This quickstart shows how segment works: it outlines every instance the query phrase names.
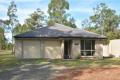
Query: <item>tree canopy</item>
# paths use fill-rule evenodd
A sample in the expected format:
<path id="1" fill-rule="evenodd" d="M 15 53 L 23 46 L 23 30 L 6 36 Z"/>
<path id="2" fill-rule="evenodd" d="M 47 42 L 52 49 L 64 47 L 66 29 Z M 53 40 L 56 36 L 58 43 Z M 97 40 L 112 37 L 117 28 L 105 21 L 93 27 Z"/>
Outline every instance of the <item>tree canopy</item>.
<path id="1" fill-rule="evenodd" d="M 46 25 L 47 21 L 46 23 L 46 16 L 43 11 L 42 12 L 39 8 L 28 16 L 30 17 L 26 19 L 23 25 L 20 24 L 20 23 L 16 25 L 16 26 L 13 31 L 15 31 L 13 32 L 17 34 L 21 33 L 32 30 L 38 27 L 44 27 L 42 26 Z"/>
<path id="2" fill-rule="evenodd" d="M 110 39 L 119 38 L 120 36 L 118 35 L 119 33 L 120 32 L 116 30 L 119 30 L 117 28 L 119 27 L 120 21 L 120 16 L 116 14 L 116 11 L 110 8 L 104 3 L 101 3 L 98 5 L 93 9 L 94 13 L 92 16 L 90 16 L 88 20 L 83 21 L 83 24 L 84 28 L 90 31 L 97 32 L 98 33 L 106 36 Z M 114 37 L 113 35 L 114 33 Z"/>
<path id="3" fill-rule="evenodd" d="M 0 50 L 5 48 L 5 41 L 6 41 L 4 33 L 4 21 L 0 20 Z"/>
<path id="4" fill-rule="evenodd" d="M 8 24 L 11 25 L 12 30 L 14 25 L 15 26 L 17 23 L 18 22 L 16 12 L 17 12 L 17 8 L 15 2 L 13 1 L 11 2 L 10 3 L 10 4 L 8 8 L 7 15 L 9 18 Z"/>
<path id="5" fill-rule="evenodd" d="M 69 15 L 71 14 L 69 14 L 65 11 L 69 10 L 69 4 L 67 0 L 51 0 L 51 1 L 48 6 L 49 22 L 48 20 L 48 24 L 50 25 L 56 23 L 64 24 L 65 25 L 75 28 L 76 26 L 74 18 Z"/>
<path id="6" fill-rule="evenodd" d="M 54 23 L 58 23 L 75 28 L 76 28 L 75 19 L 68 13 L 69 9 L 69 4 L 68 0 L 50 0 L 50 3 L 48 5 L 48 16 L 46 16 L 44 12 L 39 8 L 37 9 L 32 13 L 29 16 L 24 22 L 23 25 L 22 23 L 21 25 L 17 19 L 16 11 L 17 13 L 17 7 L 14 1 L 11 2 L 8 8 L 7 15 L 9 18 L 9 19 L 4 21 L 5 24 L 8 25 L 8 28 L 1 28 L 0 26 L 0 32 L 3 36 L 4 31 L 9 30 L 13 33 L 16 34 L 18 34 L 35 29 L 39 27 L 43 27 L 45 25 L 53 25 Z M 118 29 L 120 24 L 120 17 L 116 12 L 114 9 L 112 9 L 109 7 L 104 3 L 101 3 L 94 8 L 93 9 L 93 15 L 92 15 L 87 19 L 82 22 L 82 24 L 83 28 L 89 31 L 95 32 L 99 34 L 101 34 L 107 36 L 109 40 L 113 39 L 120 38 L 120 30 Z M 1 38 L 2 40 L 4 39 L 2 38 Z"/>

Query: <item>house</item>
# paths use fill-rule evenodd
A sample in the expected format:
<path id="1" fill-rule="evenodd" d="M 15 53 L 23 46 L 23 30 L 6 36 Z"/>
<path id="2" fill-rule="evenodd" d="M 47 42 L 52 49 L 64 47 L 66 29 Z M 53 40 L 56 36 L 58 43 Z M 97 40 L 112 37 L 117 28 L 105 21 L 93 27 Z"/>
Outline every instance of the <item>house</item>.
<path id="1" fill-rule="evenodd" d="M 27 59 L 28 58 L 42 58 L 59 59 L 75 59 L 79 57 L 91 57 L 102 58 L 103 56 L 103 40 L 107 38 L 106 37 L 95 33 L 83 30 L 77 29 L 78 28 L 73 28 L 59 24 L 56 23 L 54 26 L 49 26 L 36 29 L 32 31 L 27 32 L 14 36 L 15 40 L 15 54 L 17 58 Z"/>

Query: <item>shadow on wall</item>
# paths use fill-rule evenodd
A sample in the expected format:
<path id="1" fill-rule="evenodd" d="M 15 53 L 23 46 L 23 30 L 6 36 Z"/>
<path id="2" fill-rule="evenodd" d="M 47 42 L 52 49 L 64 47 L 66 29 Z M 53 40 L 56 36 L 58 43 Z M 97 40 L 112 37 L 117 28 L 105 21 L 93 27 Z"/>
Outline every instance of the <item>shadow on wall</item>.
<path id="1" fill-rule="evenodd" d="M 50 64 L 49 62 L 48 64 L 34 65 L 23 65 L 16 68 L 15 68 L 1 72 L 0 73 L 0 80 L 50 80 L 50 79 L 53 74 L 54 72 L 55 74 L 55 70 L 53 70 L 51 65 Z"/>
<path id="2" fill-rule="evenodd" d="M 52 58 L 50 59 L 62 58 L 61 54 L 62 56 L 62 54 L 59 47 L 55 47 L 51 48 L 53 47 L 48 47 L 46 50 L 46 54 L 45 58 Z"/>

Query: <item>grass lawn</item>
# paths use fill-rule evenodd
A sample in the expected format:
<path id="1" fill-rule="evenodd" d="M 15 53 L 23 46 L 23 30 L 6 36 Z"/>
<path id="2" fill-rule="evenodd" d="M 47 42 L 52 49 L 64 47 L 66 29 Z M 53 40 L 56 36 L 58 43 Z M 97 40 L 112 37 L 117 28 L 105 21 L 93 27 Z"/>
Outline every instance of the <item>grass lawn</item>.
<path id="1" fill-rule="evenodd" d="M 16 71 L 14 67 L 20 67 L 25 64 L 42 64 L 47 62 L 48 64 L 48 62 L 55 65 L 59 67 L 60 66 L 67 66 L 67 68 L 65 69 L 60 70 L 57 74 L 53 80 L 120 80 L 119 73 L 120 75 L 120 66 L 119 68 L 120 63 L 120 59 L 118 58 L 114 59 L 116 58 L 112 58 L 97 60 L 85 60 L 81 59 L 71 60 L 62 60 L 58 59 L 54 60 L 38 59 L 24 60 L 20 60 L 16 58 L 15 58 L 14 54 L 11 54 L 11 51 L 0 51 L 0 71 L 4 72 L 0 74 L 2 74 L 2 76 L 6 76 L 7 75 L 11 73 L 11 74 L 13 75 L 8 76 L 10 77 L 13 76 L 12 77 L 16 75 L 13 74 L 12 73 L 15 73 L 18 75 L 20 75 L 20 73 L 16 73 L 16 72 L 22 72 L 24 71 L 20 71 L 21 69 Z M 8 68 L 13 68 L 12 71 L 9 73 L 8 73 L 6 69 L 11 70 L 11 69 Z M 32 72 L 35 72 L 33 71 L 37 69 L 35 67 L 35 69 L 33 68 Z M 31 73 L 31 71 L 27 71 L 30 73 Z M 37 71 L 36 74 L 38 73 Z M 50 72 L 49 74 L 51 74 Z M 25 73 L 24 75 L 26 75 Z"/>
<path id="2" fill-rule="evenodd" d="M 20 61 L 15 58 L 13 54 L 11 54 L 11 51 L 0 51 L 0 69 L 4 69 L 13 67 L 21 63 L 20 62 Z"/>
<path id="3" fill-rule="evenodd" d="M 73 67 L 77 68 L 76 67 L 80 68 L 84 68 L 99 67 L 113 67 L 111 66 L 115 65 L 119 66 L 120 64 L 120 59 L 111 58 L 109 59 L 95 60 L 79 60 L 81 59 L 73 60 L 49 60 L 39 59 L 25 60 L 20 60 L 15 58 L 14 54 L 11 54 L 11 51 L 0 51 L 0 69 L 4 69 L 14 67 L 18 65 L 26 64 L 26 63 L 41 64 L 43 62 L 50 62 L 55 65 L 59 65 L 57 66 L 61 65 L 62 66 Z"/>
<path id="4" fill-rule="evenodd" d="M 79 60 L 81 59 L 73 60 L 56 60 L 50 61 L 54 64 L 59 65 L 64 65 L 70 67 L 75 67 L 82 68 L 86 68 L 99 67 L 108 67 L 119 66 L 120 64 L 120 59 L 114 58 L 110 58 L 108 59 L 94 60 Z"/>

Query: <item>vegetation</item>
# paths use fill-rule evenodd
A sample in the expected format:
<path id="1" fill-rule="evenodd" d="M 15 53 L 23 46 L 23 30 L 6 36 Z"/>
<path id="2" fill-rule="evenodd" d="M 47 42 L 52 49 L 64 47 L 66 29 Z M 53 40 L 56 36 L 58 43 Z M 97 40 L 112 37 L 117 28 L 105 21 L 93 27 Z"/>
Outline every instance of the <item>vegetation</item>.
<path id="1" fill-rule="evenodd" d="M 13 36 L 13 29 L 16 25 L 18 22 L 16 13 L 17 11 L 16 5 L 14 1 L 12 1 L 9 6 L 8 9 L 7 15 L 9 18 L 10 19 L 6 21 L 7 26 L 8 24 L 8 28 L 11 32 Z"/>
<path id="2" fill-rule="evenodd" d="M 5 45 L 6 41 L 4 33 L 5 33 L 4 26 L 4 21 L 2 20 L 0 20 L 0 50 L 5 49 L 7 47 Z"/>
<path id="3" fill-rule="evenodd" d="M 11 51 L 0 51 L 0 69 L 4 69 L 13 67 L 19 64 L 20 64 L 19 59 L 18 61 L 12 53 L 11 55 Z"/>
<path id="4" fill-rule="evenodd" d="M 29 18 L 25 20 L 25 22 L 22 26 L 20 23 L 16 25 L 16 26 L 13 31 L 14 31 L 15 34 L 18 34 L 28 31 L 35 29 L 38 27 L 44 27 L 42 26 L 46 25 L 47 21 L 46 18 L 47 18 L 43 11 L 42 12 L 39 8 L 35 11 L 33 12 L 35 13 L 30 14 Z"/>
<path id="5" fill-rule="evenodd" d="M 92 60 L 87 59 L 86 61 L 86 59 L 80 60 L 81 59 L 73 60 L 55 60 L 51 61 L 53 64 L 58 65 L 63 65 L 68 67 L 72 67 L 75 68 L 73 67 L 78 68 L 76 67 L 81 68 L 86 68 L 99 67 L 112 67 L 116 65 L 117 66 L 119 66 L 120 64 L 120 59 L 110 58 L 106 59 L 98 60 L 94 60 L 90 59 Z"/>
<path id="6" fill-rule="evenodd" d="M 74 18 L 70 16 L 71 15 L 65 12 L 68 10 L 69 10 L 69 4 L 67 0 L 60 0 L 58 3 L 58 0 L 51 0 L 51 1 L 48 6 L 48 12 L 49 16 L 46 16 L 43 11 L 42 12 L 39 8 L 28 16 L 30 17 L 26 19 L 23 25 L 22 26 L 19 22 L 13 30 L 14 34 L 18 34 L 28 31 L 35 29 L 39 27 L 43 27 L 45 25 L 53 25 L 54 23 L 58 23 L 62 24 L 75 28 L 76 26 Z"/>
<path id="7" fill-rule="evenodd" d="M 4 29 L 0 27 L 0 50 L 5 49 L 5 38 L 4 33 Z"/>
<path id="8" fill-rule="evenodd" d="M 60 66 L 64 66 L 74 68 L 88 68 L 92 67 L 90 68 L 95 67 L 111 67 L 117 65 L 115 66 L 119 66 L 120 64 L 120 59 L 118 58 L 114 59 L 116 58 L 111 58 L 99 60 L 88 60 L 90 59 L 84 60 L 85 59 L 81 60 L 80 59 L 74 60 L 62 60 L 58 59 L 54 60 L 40 59 L 23 60 L 20 60 L 16 58 L 14 54 L 11 54 L 11 51 L 0 51 L 0 70 L 11 68 L 22 65 L 29 63 L 27 64 L 31 63 L 29 64 L 33 63 L 31 64 L 39 64 L 50 63 L 54 65 Z"/>
<path id="9" fill-rule="evenodd" d="M 66 25 L 71 27 L 76 28 L 75 19 L 68 13 L 67 13 L 69 10 L 69 4 L 68 0 L 51 0 L 49 4 L 48 5 L 48 16 L 46 16 L 44 12 L 39 9 L 40 8 L 36 9 L 33 13 L 32 12 L 29 16 L 22 25 L 21 25 L 17 19 L 17 13 L 16 15 L 17 10 L 17 6 L 14 1 L 11 2 L 8 8 L 7 17 L 8 15 L 9 19 L 4 21 L 2 20 L 5 25 L 2 28 L 0 25 L 0 44 L 1 49 L 5 49 L 9 47 L 12 47 L 12 44 L 8 43 L 6 39 L 5 38 L 4 33 L 7 31 L 12 33 L 12 35 L 18 34 L 35 29 L 39 27 L 43 27 L 45 25 L 53 25 L 54 23 L 58 23 Z M 108 41 L 112 39 L 116 39 L 120 38 L 120 30 L 118 29 L 119 27 L 120 21 L 120 17 L 117 13 L 116 15 L 116 11 L 110 8 L 104 3 L 101 3 L 98 5 L 93 9 L 94 12 L 95 13 L 88 18 L 90 19 L 84 20 L 82 24 L 84 29 L 90 31 L 98 33 L 104 35 L 108 37 Z"/>
<path id="10" fill-rule="evenodd" d="M 48 6 L 48 10 L 49 18 L 48 24 L 51 25 L 55 23 L 58 23 L 66 25 L 71 27 L 76 28 L 76 26 L 74 18 L 69 15 L 71 14 L 67 14 L 66 11 L 69 10 L 69 4 L 67 0 L 58 0 L 60 1 L 56 0 L 51 0 L 51 1 Z"/>
<path id="11" fill-rule="evenodd" d="M 118 28 L 120 23 L 120 16 L 116 14 L 116 11 L 110 8 L 104 3 L 100 3 L 95 9 L 94 7 L 94 14 L 91 16 L 90 16 L 88 20 L 83 21 L 84 30 L 85 29 L 91 31 L 96 32 L 100 34 L 104 35 L 108 37 L 108 40 L 119 38 L 120 38 L 120 32 Z"/>

